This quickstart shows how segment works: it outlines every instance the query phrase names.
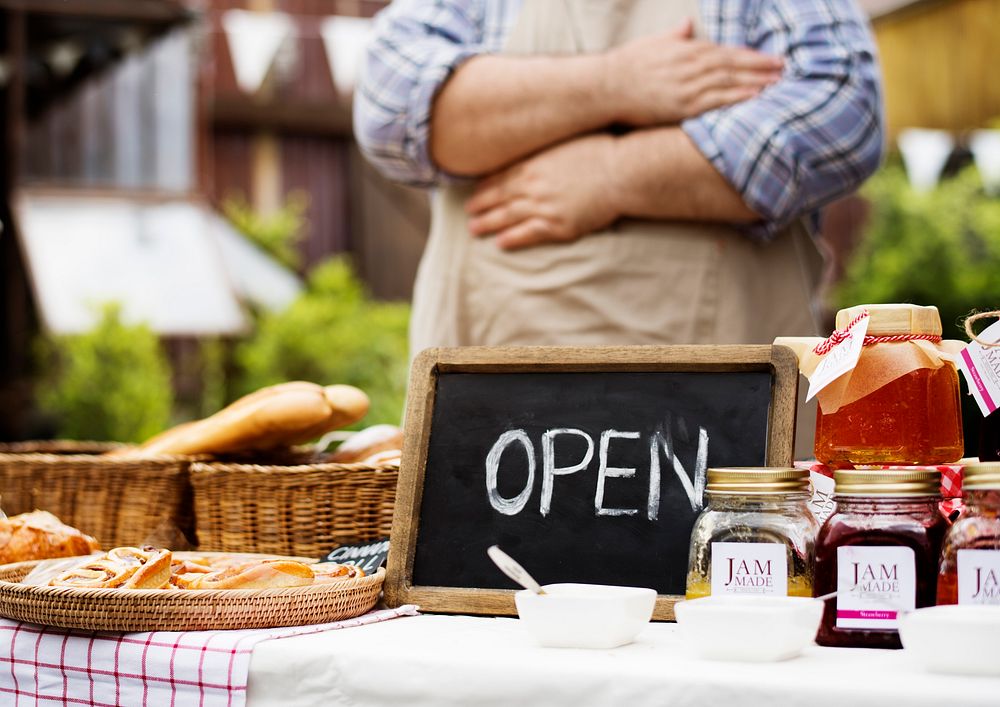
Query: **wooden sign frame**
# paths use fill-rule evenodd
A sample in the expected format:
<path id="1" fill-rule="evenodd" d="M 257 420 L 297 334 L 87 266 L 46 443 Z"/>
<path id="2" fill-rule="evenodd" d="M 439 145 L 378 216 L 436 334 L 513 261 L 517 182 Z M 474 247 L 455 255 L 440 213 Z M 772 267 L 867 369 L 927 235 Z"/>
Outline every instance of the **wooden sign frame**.
<path id="1" fill-rule="evenodd" d="M 396 495 L 384 592 L 387 605 L 417 604 L 427 612 L 497 615 L 516 615 L 513 589 L 414 586 L 412 582 L 424 482 L 438 373 L 526 373 L 530 372 L 575 373 L 598 372 L 724 372 L 767 371 L 774 375 L 767 431 L 766 465 L 771 466 L 792 465 L 798 381 L 798 361 L 791 349 L 783 346 L 753 345 L 678 345 L 672 346 L 586 347 L 475 347 L 427 349 L 416 358 L 411 369 L 406 416 L 406 433 Z M 674 620 L 673 606 L 682 596 L 658 595 L 653 616 L 655 620 Z"/>

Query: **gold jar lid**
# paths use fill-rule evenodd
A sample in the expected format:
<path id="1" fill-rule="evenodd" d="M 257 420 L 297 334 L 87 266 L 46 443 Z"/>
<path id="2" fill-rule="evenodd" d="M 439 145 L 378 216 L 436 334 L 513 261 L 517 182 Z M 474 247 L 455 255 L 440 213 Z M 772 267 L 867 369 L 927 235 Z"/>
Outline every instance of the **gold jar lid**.
<path id="1" fill-rule="evenodd" d="M 942 326 L 938 309 L 934 306 L 921 306 L 909 304 L 870 304 L 855 306 L 837 311 L 836 329 L 844 329 L 867 308 L 870 314 L 867 335 L 924 334 L 938 336 L 942 335 Z"/>
<path id="2" fill-rule="evenodd" d="M 963 468 L 963 475 L 962 486 L 964 490 L 1000 490 L 1000 462 L 981 462 L 968 465 Z"/>
<path id="3" fill-rule="evenodd" d="M 871 469 L 853 469 L 834 471 L 835 495 L 841 496 L 923 497 L 940 495 L 940 472 L 933 470 L 893 470 Z"/>
<path id="4" fill-rule="evenodd" d="M 804 492 L 808 491 L 810 478 L 808 469 L 779 467 L 734 467 L 730 468 L 708 468 L 706 491 L 715 494 L 780 494 Z"/>

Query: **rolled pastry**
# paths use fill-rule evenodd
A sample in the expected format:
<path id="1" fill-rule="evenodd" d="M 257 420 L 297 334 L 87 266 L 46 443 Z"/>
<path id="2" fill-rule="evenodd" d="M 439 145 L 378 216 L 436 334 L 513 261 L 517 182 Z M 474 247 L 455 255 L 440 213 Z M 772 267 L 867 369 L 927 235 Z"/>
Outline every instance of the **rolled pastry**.
<path id="1" fill-rule="evenodd" d="M 171 573 L 171 551 L 152 548 L 121 547 L 111 550 L 102 557 L 65 572 L 50 581 L 50 586 L 68 586 L 82 588 L 110 588 L 159 589 L 168 586 Z"/>
<path id="2" fill-rule="evenodd" d="M 354 565 L 331 562 L 314 564 L 310 566 L 315 576 L 314 583 L 328 583 L 363 577 L 365 576 L 365 572 L 361 568 Z"/>
<path id="3" fill-rule="evenodd" d="M 309 566 L 302 563 L 288 560 L 263 560 L 230 567 L 208 573 L 189 573 L 175 576 L 174 585 L 187 589 L 250 589 L 281 588 L 305 586 L 313 583 L 314 575 Z"/>
<path id="4" fill-rule="evenodd" d="M 403 442 L 403 434 L 401 428 L 387 424 L 379 424 L 364 429 L 356 433 L 343 442 L 331 456 L 329 461 L 336 463 L 350 463 L 361 462 L 378 453 L 393 450 L 401 450 Z"/>

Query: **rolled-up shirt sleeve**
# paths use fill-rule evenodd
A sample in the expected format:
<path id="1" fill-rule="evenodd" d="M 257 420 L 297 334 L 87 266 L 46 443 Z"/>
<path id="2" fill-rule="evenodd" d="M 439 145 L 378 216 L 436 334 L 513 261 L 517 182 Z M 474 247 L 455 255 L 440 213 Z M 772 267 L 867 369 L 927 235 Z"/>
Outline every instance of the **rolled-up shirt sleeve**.
<path id="1" fill-rule="evenodd" d="M 355 135 L 363 153 L 384 175 L 393 180 L 421 186 L 431 185 L 441 178 L 430 157 L 428 144 L 432 103 L 437 92 L 453 71 L 465 60 L 482 52 L 482 7 L 480 3 L 457 0 L 396 0 L 377 16 L 372 40 L 367 49 L 362 76 L 355 94 L 353 116 Z"/>
<path id="2" fill-rule="evenodd" d="M 801 0 L 764 0 L 746 36 L 747 45 L 786 58 L 784 78 L 751 100 L 710 112 L 684 122 L 682 127 L 698 148 L 763 220 L 747 228 L 750 236 L 768 241 L 784 225 L 855 189 L 879 166 L 883 150 L 883 124 L 880 80 L 873 38 L 867 23 L 852 0 L 827 0 L 820 2 Z M 716 39 L 729 44 L 733 38 L 723 36 Z M 726 0 L 713 4 L 725 7 Z"/>

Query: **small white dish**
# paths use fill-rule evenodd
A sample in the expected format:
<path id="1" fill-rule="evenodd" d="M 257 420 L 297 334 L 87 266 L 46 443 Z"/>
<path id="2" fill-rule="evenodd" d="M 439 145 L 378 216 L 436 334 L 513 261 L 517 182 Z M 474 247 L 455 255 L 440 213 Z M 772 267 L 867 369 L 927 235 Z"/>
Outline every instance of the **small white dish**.
<path id="1" fill-rule="evenodd" d="M 1000 634 L 1000 605 L 943 605 L 914 610 L 900 617 L 899 627 L 900 637 L 906 653 L 913 657 L 929 671 L 968 675 L 987 675 L 1000 676 L 1000 653 L 996 650 L 997 638 Z"/>
<path id="2" fill-rule="evenodd" d="M 543 586 L 545 594 L 540 595 L 528 590 L 519 591 L 514 597 L 521 622 L 542 646 L 553 647 L 607 649 L 630 643 L 651 619 L 657 593 L 653 589 L 616 586 L 566 583 Z"/>
<path id="3" fill-rule="evenodd" d="M 682 636 L 698 656 L 711 659 L 756 662 L 778 661 L 798 656 L 805 647 L 813 643 L 822 618 L 824 606 L 822 600 L 802 597 L 724 596 L 712 596 L 679 602 L 673 607 Z"/>

